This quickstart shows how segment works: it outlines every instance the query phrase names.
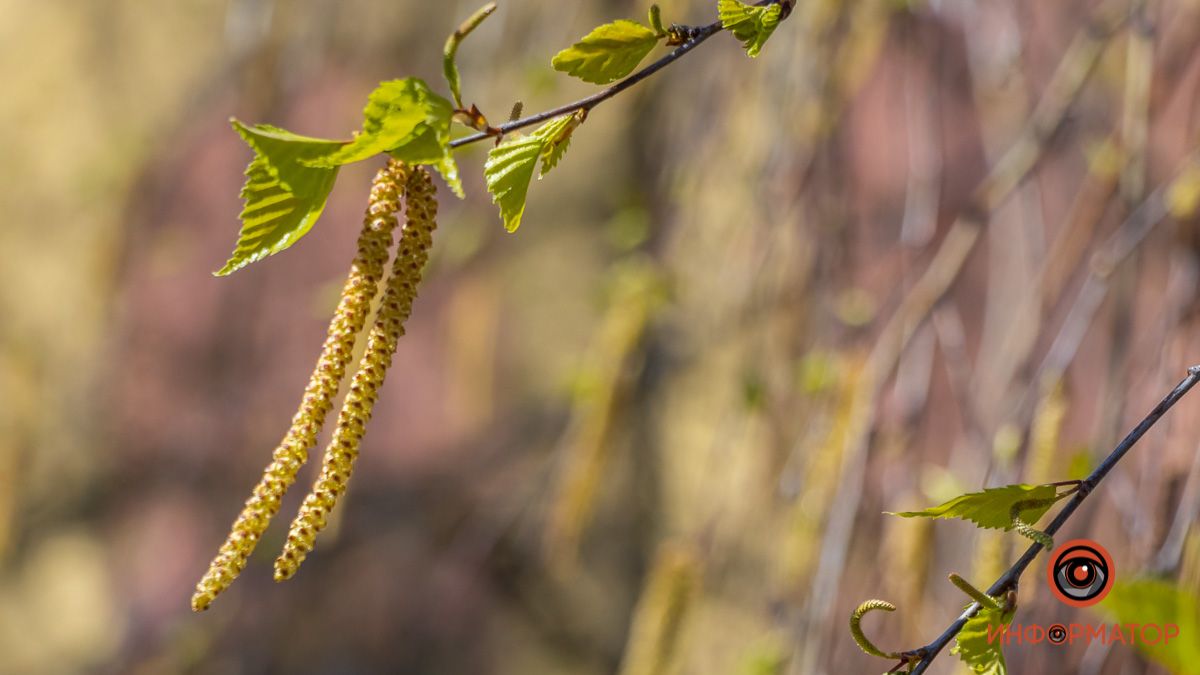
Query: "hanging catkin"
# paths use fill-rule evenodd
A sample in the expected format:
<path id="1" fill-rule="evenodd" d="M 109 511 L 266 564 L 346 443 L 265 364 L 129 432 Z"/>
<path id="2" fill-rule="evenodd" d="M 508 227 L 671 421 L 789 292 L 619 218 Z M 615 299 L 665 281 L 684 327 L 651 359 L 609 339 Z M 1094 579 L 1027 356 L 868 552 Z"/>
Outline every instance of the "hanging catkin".
<path id="1" fill-rule="evenodd" d="M 275 580 L 282 581 L 291 577 L 313 547 L 316 535 L 325 527 L 329 515 L 346 488 L 366 425 L 400 337 L 404 334 L 404 322 L 408 318 L 428 255 L 436 222 L 437 203 L 435 190 L 428 172 L 420 167 L 410 174 L 406 188 L 406 222 L 401 233 L 398 250 L 375 323 L 369 334 L 366 349 L 339 414 L 336 430 L 325 453 L 321 471 L 292 524 L 283 550 L 275 563 Z"/>
<path id="2" fill-rule="evenodd" d="M 232 527 L 228 537 L 197 586 L 192 599 L 192 610 L 203 611 L 239 575 L 272 518 L 280 508 L 281 499 L 305 461 L 331 407 L 351 356 L 357 336 L 363 329 L 387 262 L 403 189 L 408 179 L 409 169 L 399 162 L 392 161 L 375 176 L 355 256 L 319 358 L 289 430 L 273 453 L 272 460 Z"/>

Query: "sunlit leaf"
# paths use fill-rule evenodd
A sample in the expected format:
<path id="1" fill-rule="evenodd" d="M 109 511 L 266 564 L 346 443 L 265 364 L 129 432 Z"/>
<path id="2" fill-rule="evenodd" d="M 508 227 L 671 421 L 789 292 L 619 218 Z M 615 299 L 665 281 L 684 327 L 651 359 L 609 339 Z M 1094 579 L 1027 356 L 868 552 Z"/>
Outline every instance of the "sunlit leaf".
<path id="1" fill-rule="evenodd" d="M 973 672 L 985 675 L 1006 675 L 1007 669 L 1002 649 L 1001 629 L 1012 621 L 1014 614 L 1013 610 L 981 608 L 975 616 L 968 620 L 955 639 L 957 643 L 952 652 L 957 654 Z"/>
<path id="2" fill-rule="evenodd" d="M 742 42 L 747 54 L 752 57 L 756 57 L 781 20 L 783 7 L 779 4 L 772 4 L 764 6 L 749 5 L 738 0 L 719 0 L 718 5 L 719 18 L 723 28 L 730 31 L 736 39 Z"/>
<path id="3" fill-rule="evenodd" d="M 412 139 L 401 147 L 390 151 L 390 155 L 397 159 L 413 165 L 424 164 L 432 165 L 444 179 L 456 196 L 460 198 L 465 197 L 456 162 L 449 147 L 449 134 L 441 129 L 423 125 Z"/>
<path id="4" fill-rule="evenodd" d="M 559 162 L 566 151 L 571 135 L 585 117 L 585 113 L 579 112 L 558 117 L 544 124 L 528 136 L 520 136 L 504 142 L 489 152 L 484 173 L 488 189 L 499 208 L 506 228 L 512 233 L 518 228 L 525 208 L 528 188 L 539 159 L 542 163 L 541 176 L 545 174 Z"/>
<path id="5" fill-rule="evenodd" d="M 544 143 L 541 155 L 541 162 L 539 179 L 555 168 L 566 152 L 575 129 L 581 124 L 585 117 L 585 113 L 581 111 L 574 114 L 566 115 L 553 120 L 542 127 L 535 133 L 543 139 Z"/>
<path id="6" fill-rule="evenodd" d="M 233 127 L 255 152 L 255 157 L 246 170 L 246 181 L 241 193 L 245 205 L 240 217 L 243 225 L 234 251 L 227 263 L 215 274 L 221 276 L 229 274 L 251 263 L 288 248 L 309 231 L 320 215 L 337 176 L 337 168 L 317 168 L 305 165 L 304 161 L 323 157 L 337 151 L 342 142 L 300 136 L 279 128 L 266 125 L 247 126 L 236 120 L 231 120 Z"/>
<path id="7" fill-rule="evenodd" d="M 558 53 L 552 60 L 552 68 L 595 84 L 606 84 L 629 75 L 654 47 L 661 37 L 655 31 L 633 21 L 620 20 L 598 27 L 571 47 Z"/>
<path id="8" fill-rule="evenodd" d="M 536 135 L 530 135 L 509 140 L 491 150 L 485 165 L 484 174 L 488 189 L 500 210 L 505 227 L 511 233 L 518 228 L 525 209 L 528 188 L 543 147 L 543 139 Z"/>
<path id="9" fill-rule="evenodd" d="M 459 174 L 457 163 L 451 154 L 447 153 L 443 158 L 433 165 L 438 172 L 457 197 L 461 199 L 465 197 L 465 193 L 463 187 Z"/>
<path id="10" fill-rule="evenodd" d="M 970 521 L 984 528 L 1008 530 L 1013 527 L 1011 510 L 1018 501 L 1041 500 L 1057 497 L 1056 487 L 1052 485 L 1042 485 L 1034 486 L 1018 484 L 993 488 L 956 497 L 940 505 L 920 511 L 888 513 L 903 517 L 958 518 Z M 1033 524 L 1047 512 L 1052 504 L 1022 509 L 1020 514 L 1023 520 Z"/>
<path id="11" fill-rule="evenodd" d="M 450 124 L 453 109 L 449 101 L 433 92 L 422 80 L 414 78 L 383 82 L 370 96 L 364 112 L 363 129 L 356 137 L 337 152 L 308 161 L 310 166 L 327 168 L 364 160 L 384 152 L 411 164 L 439 164 L 449 154 Z"/>

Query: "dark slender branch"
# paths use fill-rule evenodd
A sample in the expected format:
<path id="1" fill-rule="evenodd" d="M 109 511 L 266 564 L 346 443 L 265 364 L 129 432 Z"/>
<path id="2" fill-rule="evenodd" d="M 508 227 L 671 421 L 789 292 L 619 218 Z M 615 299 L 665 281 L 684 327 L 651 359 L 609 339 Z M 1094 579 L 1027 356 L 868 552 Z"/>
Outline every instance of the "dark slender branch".
<path id="1" fill-rule="evenodd" d="M 1074 495 L 1045 530 L 1048 535 L 1055 535 L 1092 491 L 1153 425 L 1200 380 L 1200 365 L 1188 368 L 1188 375 L 1123 439 L 1103 462 L 1082 482 Z M 941 651 L 958 633 L 969 619 L 980 610 L 979 603 L 973 603 L 935 640 L 922 648 L 906 653 L 921 657 L 915 668 L 914 675 L 923 673 Z M 1043 547 L 1035 542 L 986 592 L 993 597 L 1015 589 L 1021 576 Z"/>
<path id="2" fill-rule="evenodd" d="M 658 60 L 608 88 L 590 96 L 562 106 L 503 124 L 496 127 L 504 134 L 557 117 L 579 111 L 589 111 L 601 103 L 619 94 L 674 62 L 722 29 L 719 21 L 699 28 L 695 36 Z M 494 137 L 493 134 L 481 132 L 452 141 L 449 147 L 456 148 Z"/>
<path id="3" fill-rule="evenodd" d="M 682 57 L 722 29 L 721 21 L 709 24 L 688 29 L 689 38 L 669 53 L 617 83 L 597 93 L 569 104 L 499 125 L 497 129 L 504 134 L 540 123 L 556 117 L 580 111 L 589 111 L 605 101 L 619 94 L 651 76 Z M 490 138 L 494 138 L 496 133 L 480 132 L 475 134 L 451 141 L 450 148 L 455 149 Z M 755 5 L 762 6 L 773 4 L 782 4 L 784 19 L 789 14 L 793 4 L 792 0 L 759 0 Z"/>

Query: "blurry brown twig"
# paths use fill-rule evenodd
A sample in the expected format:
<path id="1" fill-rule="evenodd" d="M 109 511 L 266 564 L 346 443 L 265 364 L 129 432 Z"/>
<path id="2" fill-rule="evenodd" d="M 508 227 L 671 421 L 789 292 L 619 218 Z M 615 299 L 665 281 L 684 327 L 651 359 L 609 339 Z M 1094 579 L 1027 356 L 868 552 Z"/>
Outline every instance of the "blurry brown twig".
<path id="1" fill-rule="evenodd" d="M 715 34 L 723 30 L 721 22 L 717 21 L 703 26 L 673 26 L 672 30 L 686 36 L 686 40 L 669 53 L 617 83 L 591 96 L 545 111 L 499 125 L 494 130 L 484 131 L 452 141 L 449 146 L 454 149 L 534 125 L 556 117 L 577 112 L 587 112 L 651 76 L 682 57 Z M 781 20 L 787 18 L 794 5 L 794 0 L 760 0 L 753 5 L 762 6 L 777 4 L 782 7 Z"/>

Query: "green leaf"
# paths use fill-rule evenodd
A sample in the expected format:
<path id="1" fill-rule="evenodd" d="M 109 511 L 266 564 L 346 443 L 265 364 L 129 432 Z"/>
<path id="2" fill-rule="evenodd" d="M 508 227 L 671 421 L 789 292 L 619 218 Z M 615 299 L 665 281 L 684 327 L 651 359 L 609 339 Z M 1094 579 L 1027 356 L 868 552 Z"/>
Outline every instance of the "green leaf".
<path id="1" fill-rule="evenodd" d="M 461 92 L 461 79 L 456 63 L 456 54 L 461 41 L 472 32 L 489 16 L 494 12 L 497 6 L 495 2 L 489 2 L 474 13 L 456 29 L 447 40 L 444 46 L 443 71 L 456 105 L 461 109 L 463 106 Z"/>
<path id="2" fill-rule="evenodd" d="M 555 167 L 565 153 L 572 133 L 587 115 L 581 111 L 553 119 L 540 127 L 529 136 L 520 136 L 504 142 L 489 152 L 484 171 L 485 180 L 494 202 L 499 206 L 506 229 L 512 233 L 519 227 L 526 203 L 528 188 L 539 159 L 542 161 L 542 176 Z"/>
<path id="3" fill-rule="evenodd" d="M 903 517 L 958 518 L 973 522 L 982 528 L 1009 530 L 1014 526 L 1011 511 L 1015 504 L 1020 501 L 1052 499 L 1058 496 L 1055 485 L 1042 485 L 1034 486 L 1019 484 L 993 488 L 956 497 L 940 505 L 920 511 L 911 512 L 887 513 Z M 1020 514 L 1023 520 L 1033 524 L 1047 512 L 1052 504 L 1023 509 Z"/>
<path id="4" fill-rule="evenodd" d="M 241 193 L 245 205 L 240 217 L 243 224 L 235 249 L 229 260 L 215 275 L 227 275 L 251 263 L 288 248 L 308 232 L 319 217 L 336 178 L 337 168 L 315 168 L 305 165 L 305 161 L 328 155 L 342 146 L 341 142 L 302 136 L 266 124 L 248 127 L 234 118 L 231 124 L 256 154 L 245 173 L 247 179 Z"/>
<path id="5" fill-rule="evenodd" d="M 1002 649 L 1002 640 L 999 634 L 1001 627 L 1007 625 L 1012 621 L 1015 610 L 1005 611 L 1001 608 L 992 609 L 982 608 L 975 616 L 968 620 L 956 637 L 956 646 L 953 650 L 969 667 L 973 672 L 988 675 L 1006 675 L 1007 669 Z M 989 643 L 989 631 L 992 639 Z"/>
<path id="6" fill-rule="evenodd" d="M 444 135 L 438 130 L 426 126 L 418 132 L 416 136 L 402 147 L 388 152 L 392 157 L 410 164 L 430 164 L 438 171 L 455 195 L 462 199 L 465 195 L 459 175 L 457 165 L 448 146 L 449 138 L 448 132 Z"/>
<path id="7" fill-rule="evenodd" d="M 748 5 L 738 0 L 719 0 L 718 5 L 719 18 L 723 28 L 730 31 L 743 45 L 748 55 L 756 58 L 765 44 L 780 22 L 783 8 L 779 3 L 763 6 Z"/>
<path id="8" fill-rule="evenodd" d="M 1196 637 L 1200 632 L 1200 599 L 1193 595 L 1166 581 L 1154 579 L 1136 579 L 1126 582 L 1117 582 L 1096 608 L 1115 618 L 1129 637 L 1125 624 L 1157 624 L 1164 630 L 1170 623 L 1178 627 L 1178 636 L 1160 641 L 1156 644 L 1144 644 L 1139 633 L 1136 643 L 1138 649 L 1149 658 L 1161 664 L 1174 673 L 1181 675 L 1200 675 L 1200 641 Z M 1151 639 L 1156 633 L 1150 633 Z"/>
<path id="9" fill-rule="evenodd" d="M 633 21 L 620 20 L 597 27 L 573 46 L 558 53 L 552 60 L 552 68 L 594 84 L 608 84 L 631 73 L 656 45 L 660 37 L 655 31 Z"/>
<path id="10" fill-rule="evenodd" d="M 540 136 L 544 142 L 541 154 L 541 164 L 539 178 L 543 177 L 559 163 L 569 147 L 570 141 L 574 131 L 583 121 L 586 117 L 586 113 L 580 111 L 575 113 L 556 118 L 542 126 L 535 134 Z"/>
<path id="11" fill-rule="evenodd" d="M 648 12 L 648 20 L 651 28 L 658 37 L 668 37 L 668 32 L 662 21 L 661 10 L 657 4 L 652 4 Z"/>
<path id="12" fill-rule="evenodd" d="M 525 207 L 528 189 L 538 159 L 541 154 L 543 146 L 543 139 L 536 135 L 518 137 L 505 142 L 491 150 L 485 165 L 484 174 L 487 185 L 495 203 L 499 206 L 504 225 L 509 232 L 515 232 L 519 226 Z"/>
<path id="13" fill-rule="evenodd" d="M 447 153 L 439 162 L 433 165 L 456 196 L 461 199 L 465 198 L 465 192 L 460 177 L 456 161 L 451 154 Z"/>
<path id="14" fill-rule="evenodd" d="M 450 122 L 453 109 L 449 101 L 433 92 L 422 80 L 414 78 L 383 82 L 370 96 L 364 112 L 363 129 L 354 139 L 336 152 L 305 162 L 311 166 L 328 168 L 364 160 L 386 151 L 398 159 L 414 164 L 439 164 L 449 155 Z"/>

